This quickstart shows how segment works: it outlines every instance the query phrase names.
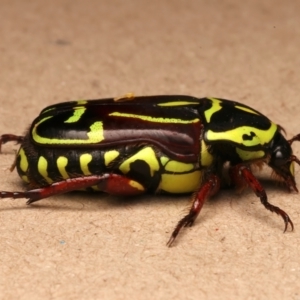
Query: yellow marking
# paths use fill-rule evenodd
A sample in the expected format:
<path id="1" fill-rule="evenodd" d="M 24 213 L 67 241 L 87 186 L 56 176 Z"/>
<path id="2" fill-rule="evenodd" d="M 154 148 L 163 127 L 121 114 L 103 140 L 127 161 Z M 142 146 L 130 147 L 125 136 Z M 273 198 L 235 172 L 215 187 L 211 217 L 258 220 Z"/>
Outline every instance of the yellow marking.
<path id="1" fill-rule="evenodd" d="M 57 107 L 55 104 L 54 107 L 46 109 L 48 108 L 45 108 L 42 112 L 42 114 L 46 113 L 50 111 L 58 109 L 57 108 Z M 88 103 L 88 101 L 86 100 L 79 100 L 77 101 L 76 101 L 78 106 L 82 106 Z M 76 109 L 76 107 L 73 108 Z"/>
<path id="2" fill-rule="evenodd" d="M 170 161 L 170 158 L 169 158 L 165 156 L 161 156 L 163 157 L 160 157 L 160 161 L 163 166 L 165 166 L 168 161 Z"/>
<path id="3" fill-rule="evenodd" d="M 295 166 L 294 162 L 291 162 L 290 167 L 290 172 L 293 177 L 295 176 Z"/>
<path id="4" fill-rule="evenodd" d="M 67 157 L 61 156 L 57 158 L 57 167 L 60 173 L 63 178 L 64 179 L 70 178 L 69 177 L 69 176 L 67 172 L 66 171 L 66 167 L 68 163 L 68 161 Z"/>
<path id="5" fill-rule="evenodd" d="M 200 155 L 201 159 L 201 166 L 210 166 L 212 164 L 213 160 L 213 155 L 211 155 L 208 151 L 207 146 L 203 140 L 201 142 L 201 151 Z"/>
<path id="6" fill-rule="evenodd" d="M 50 184 L 54 181 L 52 179 L 48 177 L 48 173 L 47 169 L 48 167 L 48 163 L 46 159 L 44 158 L 46 157 L 40 156 L 38 160 L 38 170 L 41 176 Z"/>
<path id="7" fill-rule="evenodd" d="M 222 132 L 213 132 L 212 130 L 208 130 L 206 136 L 207 140 L 212 141 L 220 141 L 224 140 L 233 142 L 244 146 L 249 147 L 260 145 L 263 145 L 269 142 L 273 138 L 275 133 L 277 129 L 277 125 L 271 122 L 271 127 L 267 130 L 262 130 L 254 127 L 248 126 L 243 126 L 230 130 Z M 244 140 L 242 135 L 247 135 L 251 136 L 251 132 L 255 133 L 251 140 Z"/>
<path id="8" fill-rule="evenodd" d="M 21 178 L 24 182 L 29 183 L 30 183 L 29 178 L 28 180 L 28 176 L 24 175 L 22 175 Z"/>
<path id="9" fill-rule="evenodd" d="M 116 102 L 121 102 L 125 101 L 132 100 L 136 97 L 135 96 L 133 92 L 129 92 L 124 95 L 120 97 L 117 97 L 113 99 Z"/>
<path id="10" fill-rule="evenodd" d="M 80 163 L 80 167 L 83 174 L 86 175 L 91 175 L 91 173 L 88 167 L 88 165 L 92 160 L 92 155 L 87 153 L 83 154 L 82 154 L 79 159 Z"/>
<path id="11" fill-rule="evenodd" d="M 19 166 L 22 171 L 25 172 L 28 170 L 28 166 L 29 166 L 27 157 L 23 148 L 20 148 L 19 153 L 20 159 Z"/>
<path id="12" fill-rule="evenodd" d="M 260 150 L 261 151 L 251 151 L 243 150 L 239 148 L 236 148 L 236 151 L 240 158 L 244 161 L 252 160 L 262 158 L 265 156 L 265 152 Z"/>
<path id="13" fill-rule="evenodd" d="M 258 113 L 249 108 L 242 106 L 236 105 L 235 108 L 245 111 L 249 113 L 250 113 L 254 114 L 259 115 Z"/>
<path id="14" fill-rule="evenodd" d="M 91 186 L 92 190 L 97 192 L 101 191 L 98 186 L 92 186 L 92 188 Z"/>
<path id="15" fill-rule="evenodd" d="M 104 141 L 103 123 L 99 121 L 94 123 L 90 126 L 91 131 L 87 133 L 88 139 L 53 139 L 47 138 L 40 136 L 37 132 L 37 128 L 40 124 L 44 122 L 53 116 L 49 116 L 36 123 L 32 130 L 32 136 L 35 142 L 39 143 L 40 144 L 60 144 L 58 145 L 67 144 L 95 144 L 101 142 L 103 139 Z"/>
<path id="16" fill-rule="evenodd" d="M 169 172 L 178 173 L 182 173 L 190 171 L 194 169 L 194 165 L 190 163 L 183 163 L 178 161 L 172 160 L 170 160 L 165 166 L 165 170 Z"/>
<path id="17" fill-rule="evenodd" d="M 79 106 L 82 105 L 84 105 L 88 103 L 88 101 L 86 100 L 78 100 L 77 103 Z"/>
<path id="18" fill-rule="evenodd" d="M 202 176 L 201 171 L 196 171 L 186 174 L 162 174 L 161 182 L 158 190 L 162 190 L 167 192 L 176 194 L 179 193 L 188 193 L 196 191 L 196 190 L 200 185 Z"/>
<path id="19" fill-rule="evenodd" d="M 44 122 L 53 117 L 54 116 L 49 116 L 47 117 L 46 117 L 41 120 L 36 124 L 35 123 L 35 127 L 36 127 L 40 124 Z"/>
<path id="20" fill-rule="evenodd" d="M 129 181 L 129 185 L 130 185 L 134 188 L 143 192 L 145 191 L 144 187 L 139 183 L 137 181 L 131 180 Z"/>
<path id="21" fill-rule="evenodd" d="M 118 157 L 120 153 L 119 152 L 115 150 L 113 150 L 105 152 L 104 156 L 104 160 L 105 166 L 108 166 L 112 161 Z"/>
<path id="22" fill-rule="evenodd" d="M 221 105 L 219 105 L 223 102 L 222 101 L 215 98 L 207 98 L 210 99 L 212 102 L 212 107 L 206 110 L 204 113 L 206 121 L 209 123 L 213 114 L 222 109 Z"/>
<path id="23" fill-rule="evenodd" d="M 155 154 L 154 150 L 150 147 L 146 147 L 141 150 L 126 160 L 120 165 L 119 169 L 120 169 L 122 173 L 127 174 L 130 170 L 130 164 L 137 160 L 142 160 L 146 162 L 149 166 L 151 174 L 151 176 L 154 176 L 154 172 L 159 170 L 159 163 Z"/>
<path id="24" fill-rule="evenodd" d="M 123 117 L 140 119 L 144 121 L 160 123 L 167 123 L 184 124 L 188 124 L 200 122 L 199 121 L 198 117 L 192 120 L 185 120 L 173 118 L 169 118 L 155 117 L 143 115 L 138 115 L 134 114 L 117 112 L 114 112 L 109 114 L 111 116 Z"/>
<path id="25" fill-rule="evenodd" d="M 102 141 L 103 139 L 104 141 L 103 128 L 103 123 L 100 121 L 98 121 L 94 123 L 90 126 L 91 131 L 87 133 L 87 134 L 89 138 L 89 142 L 92 143 L 97 143 Z"/>
<path id="26" fill-rule="evenodd" d="M 55 107 L 51 107 L 53 108 L 44 109 L 41 114 L 44 114 L 48 112 L 56 109 Z"/>
<path id="27" fill-rule="evenodd" d="M 85 107 L 74 107 L 74 111 L 72 116 L 67 119 L 67 120 L 63 122 L 66 123 L 74 123 L 78 121 L 84 113 L 86 109 Z"/>
<path id="28" fill-rule="evenodd" d="M 199 105 L 199 102 L 193 102 L 185 101 L 181 101 L 175 102 L 177 101 L 172 101 L 170 102 L 169 102 L 157 104 L 159 106 L 178 106 L 193 105 Z"/>

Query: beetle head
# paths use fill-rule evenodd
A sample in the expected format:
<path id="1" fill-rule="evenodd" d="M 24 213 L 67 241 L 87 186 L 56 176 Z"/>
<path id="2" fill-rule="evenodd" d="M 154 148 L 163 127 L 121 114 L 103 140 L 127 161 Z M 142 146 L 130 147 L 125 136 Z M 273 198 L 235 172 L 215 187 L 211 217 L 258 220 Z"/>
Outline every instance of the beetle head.
<path id="1" fill-rule="evenodd" d="M 277 131 L 270 145 L 270 157 L 269 166 L 274 170 L 276 174 L 280 176 L 291 190 L 298 192 L 296 185 L 294 174 L 294 166 L 295 162 L 300 165 L 300 161 L 297 157 L 293 155 L 291 144 L 295 141 L 300 141 L 300 134 L 297 135 L 290 140 L 286 140 L 279 130 Z"/>

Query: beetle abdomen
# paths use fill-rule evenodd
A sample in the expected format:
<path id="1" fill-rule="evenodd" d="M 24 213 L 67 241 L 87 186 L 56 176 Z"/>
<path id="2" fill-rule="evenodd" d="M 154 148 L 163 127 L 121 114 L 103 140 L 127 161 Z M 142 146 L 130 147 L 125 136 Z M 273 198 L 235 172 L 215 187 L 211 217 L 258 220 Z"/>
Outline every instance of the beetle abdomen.
<path id="1" fill-rule="evenodd" d="M 82 147 L 76 150 L 62 147 L 54 147 L 50 148 L 37 146 L 32 142 L 28 134 L 27 134 L 18 152 L 16 162 L 16 167 L 20 177 L 26 182 L 34 186 L 46 186 L 53 183 L 70 178 L 75 178 L 79 176 L 88 176 L 94 174 L 101 175 L 105 173 L 123 174 L 139 183 L 144 187 L 146 192 L 154 192 L 163 191 L 169 193 L 184 193 L 193 192 L 199 185 L 201 181 L 201 172 L 198 163 L 186 163 L 174 160 L 170 158 L 155 147 L 151 145 L 131 146 L 100 150 L 87 148 Z"/>

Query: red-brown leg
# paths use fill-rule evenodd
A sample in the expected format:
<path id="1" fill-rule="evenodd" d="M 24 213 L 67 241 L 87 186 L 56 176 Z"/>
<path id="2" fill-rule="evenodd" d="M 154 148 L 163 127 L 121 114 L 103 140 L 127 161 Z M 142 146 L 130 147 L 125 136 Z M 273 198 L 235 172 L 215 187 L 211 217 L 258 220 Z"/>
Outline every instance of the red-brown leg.
<path id="1" fill-rule="evenodd" d="M 26 204 L 30 204 L 37 201 L 54 195 L 95 186 L 98 186 L 100 190 L 114 195 L 119 195 L 128 196 L 140 194 L 144 192 L 143 187 L 137 182 L 130 179 L 125 176 L 116 174 L 104 174 L 102 175 L 95 175 L 72 178 L 56 182 L 48 186 L 21 192 L 14 192 L 0 191 L 0 198 L 11 198 L 15 199 L 20 198 L 24 198 L 29 199 Z"/>
<path id="2" fill-rule="evenodd" d="M 170 247 L 174 241 L 182 227 L 192 226 L 195 220 L 199 214 L 205 201 L 208 197 L 213 195 L 217 193 L 220 187 L 220 178 L 217 176 L 212 174 L 208 176 L 208 177 L 204 182 L 196 193 L 195 192 L 193 203 L 191 208 L 188 214 L 180 220 L 172 233 L 172 235 L 166 245 Z"/>
<path id="3" fill-rule="evenodd" d="M 0 151 L 1 153 L 1 148 L 3 144 L 8 143 L 6 142 L 14 141 L 18 144 L 19 144 L 24 140 L 24 136 L 19 136 L 11 134 L 4 134 L 0 136 Z"/>
<path id="4" fill-rule="evenodd" d="M 248 185 L 249 185 L 256 195 L 260 198 L 261 202 L 268 211 L 274 212 L 282 217 L 284 221 L 285 225 L 284 232 L 287 230 L 288 224 L 290 224 L 293 231 L 294 227 L 294 226 L 292 222 L 287 213 L 286 213 L 278 207 L 271 204 L 268 201 L 266 193 L 264 189 L 260 183 L 252 173 L 248 166 L 242 165 L 237 165 L 233 167 L 232 167 L 230 171 L 231 177 L 234 182 L 235 180 L 235 183 L 240 184 L 240 180 L 242 179 Z"/>

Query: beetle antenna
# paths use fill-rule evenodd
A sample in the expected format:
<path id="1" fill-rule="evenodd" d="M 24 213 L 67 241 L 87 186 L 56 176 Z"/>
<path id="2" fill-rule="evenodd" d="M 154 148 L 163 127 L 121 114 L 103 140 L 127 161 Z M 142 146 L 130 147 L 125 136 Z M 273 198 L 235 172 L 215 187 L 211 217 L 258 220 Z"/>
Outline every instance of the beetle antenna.
<path id="1" fill-rule="evenodd" d="M 290 145 L 295 141 L 300 141 L 300 133 L 298 134 L 291 139 L 289 140 L 288 141 Z"/>
<path id="2" fill-rule="evenodd" d="M 279 131 L 284 133 L 284 135 L 286 135 L 286 131 L 285 130 L 281 125 L 277 125 L 279 129 Z"/>

